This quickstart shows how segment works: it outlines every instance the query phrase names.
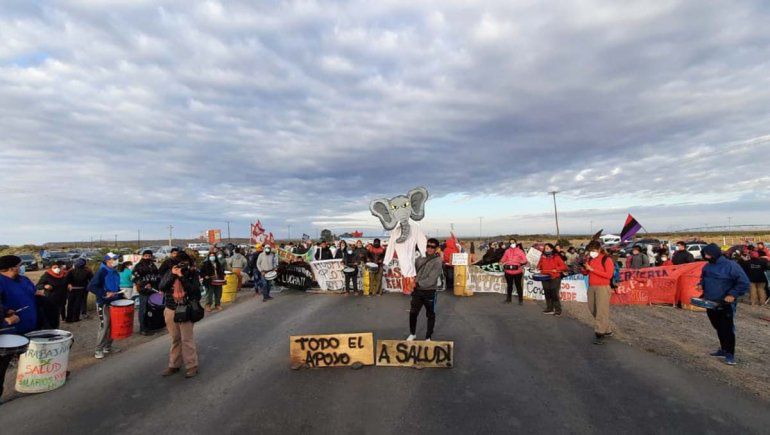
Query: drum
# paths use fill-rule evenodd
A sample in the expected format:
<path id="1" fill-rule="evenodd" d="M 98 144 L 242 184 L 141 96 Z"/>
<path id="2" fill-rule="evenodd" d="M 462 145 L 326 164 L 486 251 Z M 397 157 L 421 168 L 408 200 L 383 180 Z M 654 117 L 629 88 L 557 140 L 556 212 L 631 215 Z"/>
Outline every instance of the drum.
<path id="1" fill-rule="evenodd" d="M 134 320 L 134 301 L 132 300 L 123 299 L 111 302 L 109 309 L 110 311 L 110 337 L 117 340 L 127 338 L 133 334 Z"/>
<path id="2" fill-rule="evenodd" d="M 373 262 L 367 262 L 366 265 L 366 267 L 372 271 L 376 272 L 379 268 L 378 264 Z"/>
<path id="3" fill-rule="evenodd" d="M 277 278 L 278 274 L 276 271 L 271 271 L 264 274 L 264 278 L 269 281 L 271 281 Z"/>
<path id="4" fill-rule="evenodd" d="M 30 341 L 27 337 L 11 334 L 2 334 L 0 337 L 0 356 L 9 356 L 20 355 L 26 352 Z"/>
<path id="5" fill-rule="evenodd" d="M 27 352 L 21 355 L 19 359 L 15 388 L 20 393 L 38 393 L 50 391 L 60 387 L 66 382 L 70 351 L 74 339 L 71 331 L 57 330 L 41 330 L 28 333 L 26 337 L 30 340 Z"/>
<path id="6" fill-rule="evenodd" d="M 211 285 L 216 286 L 223 286 L 227 284 L 226 280 L 222 279 L 223 280 L 214 279 L 212 280 L 211 281 Z"/>
<path id="7" fill-rule="evenodd" d="M 157 292 L 149 296 L 148 300 L 149 304 L 153 305 L 154 306 L 164 306 L 164 297 L 163 293 Z"/>
<path id="8" fill-rule="evenodd" d="M 147 308 L 145 312 L 143 321 L 146 330 L 154 331 L 165 327 L 164 311 L 165 307 L 163 293 L 156 292 L 149 297 Z"/>
<path id="9" fill-rule="evenodd" d="M 718 307 L 719 303 L 701 298 L 698 298 L 694 297 L 690 300 L 692 305 L 702 308 L 710 309 L 714 309 Z"/>
<path id="10" fill-rule="evenodd" d="M 343 273 L 346 274 L 351 274 L 355 272 L 355 268 L 351 267 L 346 267 L 343 269 Z"/>
<path id="11" fill-rule="evenodd" d="M 535 281 L 548 281 L 552 279 L 551 275 L 547 274 L 537 273 L 532 275 L 532 279 Z"/>

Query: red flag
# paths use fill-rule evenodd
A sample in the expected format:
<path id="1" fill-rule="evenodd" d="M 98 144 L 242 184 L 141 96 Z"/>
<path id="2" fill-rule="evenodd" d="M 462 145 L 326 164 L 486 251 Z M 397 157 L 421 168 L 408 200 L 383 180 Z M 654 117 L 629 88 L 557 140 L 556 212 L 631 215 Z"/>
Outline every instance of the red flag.
<path id="1" fill-rule="evenodd" d="M 263 235 L 265 231 L 260 221 L 259 220 L 254 224 L 250 224 L 251 230 L 250 232 L 251 234 L 250 240 L 252 244 L 254 244 L 259 243 L 260 237 L 258 236 Z"/>

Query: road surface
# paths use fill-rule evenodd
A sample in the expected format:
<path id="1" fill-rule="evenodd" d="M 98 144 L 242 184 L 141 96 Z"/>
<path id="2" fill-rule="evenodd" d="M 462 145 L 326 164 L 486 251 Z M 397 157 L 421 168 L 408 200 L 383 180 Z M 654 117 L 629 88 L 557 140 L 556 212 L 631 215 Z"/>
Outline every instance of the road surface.
<path id="1" fill-rule="evenodd" d="M 542 315 L 538 304 L 530 302 L 522 306 L 500 304 L 501 296 L 484 295 L 461 299 L 442 294 L 438 301 L 438 319 L 434 339 L 455 341 L 455 369 L 366 368 L 359 370 L 344 368 L 293 371 L 289 369 L 288 336 L 294 334 L 360 332 L 373 331 L 376 339 L 402 339 L 407 333 L 408 298 L 397 294 L 369 298 L 284 292 L 268 303 L 249 299 L 195 325 L 202 373 L 189 381 L 179 374 L 166 379 L 159 376 L 167 361 L 168 338 L 164 336 L 114 355 L 74 374 L 64 387 L 52 392 L 22 397 L 0 406 L 0 429 L 22 434 L 153 433 L 421 433 L 734 433 L 767 433 L 770 422 L 767 403 L 654 355 L 615 341 L 599 347 L 591 344 L 592 331 L 575 320 Z M 424 312 L 417 327 L 424 333 Z"/>

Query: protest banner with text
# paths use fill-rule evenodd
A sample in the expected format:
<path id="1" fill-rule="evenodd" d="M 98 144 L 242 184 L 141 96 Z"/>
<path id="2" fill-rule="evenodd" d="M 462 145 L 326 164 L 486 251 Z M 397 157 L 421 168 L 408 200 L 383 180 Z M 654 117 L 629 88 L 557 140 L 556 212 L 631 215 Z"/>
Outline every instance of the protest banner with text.
<path id="1" fill-rule="evenodd" d="M 454 353 L 453 342 L 449 341 L 411 341 L 389 340 L 378 340 L 376 348 L 377 353 L 376 358 L 376 366 L 419 367 L 446 368 L 453 368 L 453 359 Z"/>
<path id="2" fill-rule="evenodd" d="M 290 336 L 290 360 L 292 368 L 306 367 L 311 368 L 348 366 L 358 363 L 365 365 L 374 365 L 374 344 L 373 333 L 364 333 Z"/>

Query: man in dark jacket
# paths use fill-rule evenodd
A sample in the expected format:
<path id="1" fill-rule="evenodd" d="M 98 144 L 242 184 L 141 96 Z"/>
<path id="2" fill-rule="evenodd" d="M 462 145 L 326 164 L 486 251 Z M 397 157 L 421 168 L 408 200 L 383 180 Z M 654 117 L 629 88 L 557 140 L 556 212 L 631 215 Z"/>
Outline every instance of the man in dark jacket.
<path id="1" fill-rule="evenodd" d="M 735 339 L 734 318 L 736 311 L 736 299 L 747 292 L 749 288 L 749 280 L 742 268 L 736 263 L 724 257 L 719 247 L 712 243 L 703 248 L 703 256 L 709 262 L 702 269 L 700 285 L 703 291 L 703 298 L 718 304 L 716 308 L 707 309 L 708 318 L 717 332 L 720 343 L 720 349 L 709 355 L 725 358 L 724 362 L 729 365 L 735 365 Z"/>
<path id="2" fill-rule="evenodd" d="M 87 267 L 87 263 L 85 259 L 81 258 L 75 261 L 74 268 L 67 273 L 69 288 L 67 299 L 65 322 L 78 322 L 82 314 L 85 318 L 87 306 L 87 296 L 86 289 L 90 281 L 93 277 L 93 273 L 89 267 Z"/>
<path id="3" fill-rule="evenodd" d="M 752 257 L 748 254 L 743 254 L 739 262 L 749 279 L 750 285 L 750 301 L 751 305 L 763 305 L 766 300 L 766 287 L 767 279 L 765 272 L 770 270 L 767 259 L 758 257 Z"/>
<path id="4" fill-rule="evenodd" d="M 140 330 L 139 333 L 143 336 L 149 334 L 145 317 L 146 315 L 149 298 L 158 288 L 160 277 L 160 273 L 158 268 L 155 264 L 152 250 L 146 250 L 142 252 L 142 258 L 135 266 L 132 273 L 132 279 L 138 290 L 139 294 L 139 301 L 138 314 Z"/>
<path id="5" fill-rule="evenodd" d="M 326 241 L 322 241 L 316 251 L 314 257 L 316 261 L 329 260 L 333 259 L 332 253 Z"/>
<path id="6" fill-rule="evenodd" d="M 345 268 L 349 268 L 353 270 L 345 273 L 345 292 L 346 294 L 352 291 L 353 294 L 358 293 L 358 258 L 353 247 L 354 246 L 346 246 L 338 250 L 338 254 L 341 252 L 343 261 Z"/>
<path id="7" fill-rule="evenodd" d="M 381 244 L 381 240 L 377 238 L 373 240 L 373 244 L 369 248 L 367 254 L 367 261 L 373 263 L 377 264 L 377 270 L 372 270 L 367 268 L 367 271 L 369 274 L 370 295 L 382 295 L 382 280 L 384 269 L 384 260 L 386 249 Z"/>
<path id="8" fill-rule="evenodd" d="M 684 241 L 680 241 L 676 243 L 676 248 L 675 252 L 672 257 L 672 261 L 673 265 L 677 265 L 691 263 L 695 261 L 692 254 L 686 250 L 686 245 Z"/>
<path id="9" fill-rule="evenodd" d="M 438 239 L 432 238 L 427 241 L 426 250 L 426 256 L 417 258 L 415 262 L 415 266 L 417 274 L 415 281 L 415 289 L 412 295 L 409 320 L 410 322 L 410 334 L 407 338 L 407 341 L 412 341 L 416 339 L 416 326 L 418 316 L 423 306 L 426 308 L 427 325 L 426 340 L 431 340 L 436 318 L 435 310 L 436 298 L 436 292 L 443 288 L 443 264 L 441 256 L 436 252 L 439 245 Z"/>

